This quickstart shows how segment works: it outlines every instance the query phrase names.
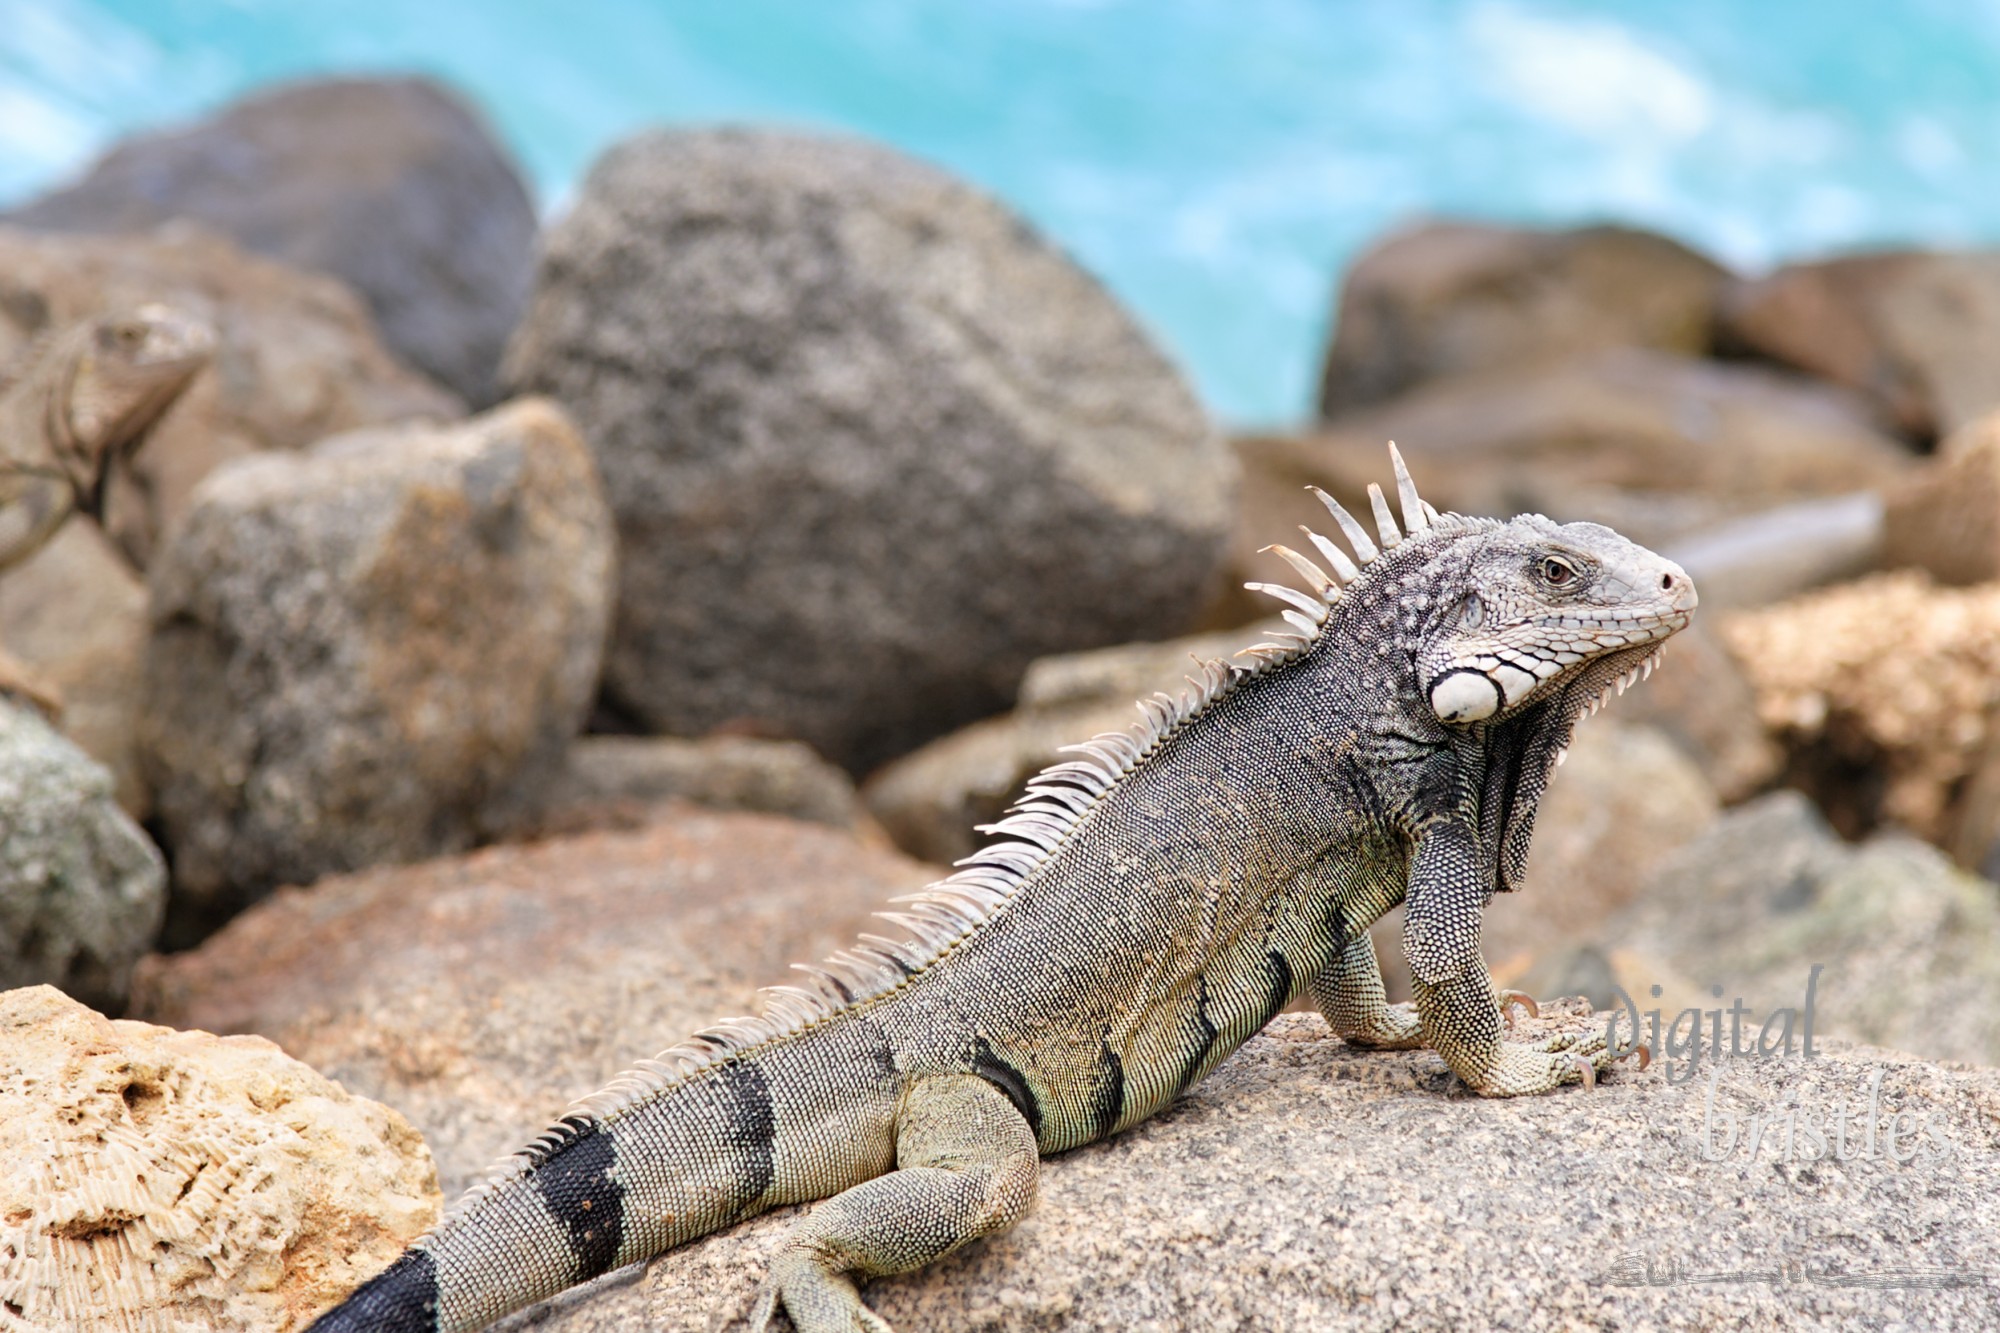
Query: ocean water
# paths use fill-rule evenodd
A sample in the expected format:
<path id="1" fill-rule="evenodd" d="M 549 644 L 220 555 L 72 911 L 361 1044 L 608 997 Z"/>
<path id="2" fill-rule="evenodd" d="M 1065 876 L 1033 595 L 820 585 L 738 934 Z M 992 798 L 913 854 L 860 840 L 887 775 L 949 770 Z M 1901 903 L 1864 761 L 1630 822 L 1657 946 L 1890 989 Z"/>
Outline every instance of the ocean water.
<path id="1" fill-rule="evenodd" d="M 2000 4 L 1993 0 L 1674 0 L 1674 4 L 1523 0 L 681 0 L 645 4 L 473 0 L 0 0 L 0 204 L 73 174 L 116 135 L 189 117 L 274 78 L 339 71 L 422 70 L 452 81 L 480 103 L 530 174 L 546 210 L 559 210 L 598 151 L 640 125 L 726 121 L 776 123 L 874 136 L 945 165 L 1008 199 L 1118 293 L 1189 373 L 1213 412 L 1232 425 L 1283 424 L 1308 413 L 1339 271 L 1358 248 L 1395 223 L 1426 212 L 1544 223 L 1613 219 L 1664 228 L 1743 268 L 1860 245 L 2000 243 Z"/>

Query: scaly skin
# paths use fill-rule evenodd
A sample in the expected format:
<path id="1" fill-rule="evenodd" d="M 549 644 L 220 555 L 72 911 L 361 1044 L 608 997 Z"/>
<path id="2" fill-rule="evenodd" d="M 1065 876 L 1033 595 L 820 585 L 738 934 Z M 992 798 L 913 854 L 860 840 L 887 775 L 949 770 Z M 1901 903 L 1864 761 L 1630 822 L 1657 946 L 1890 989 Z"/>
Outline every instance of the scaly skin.
<path id="1" fill-rule="evenodd" d="M 1316 591 L 1282 590 L 1305 637 L 1256 650 L 1249 665 L 1211 665 L 1194 699 L 1151 711 L 1136 737 L 1101 737 L 1039 778 L 993 844 L 899 919 L 914 942 L 867 941 L 817 974 L 813 992 L 774 991 L 771 1014 L 706 1033 L 585 1102 L 388 1270 L 315 1325 L 316 1333 L 468 1331 L 572 1284 L 779 1204 L 820 1199 L 774 1265 L 753 1322 L 767 1327 L 782 1308 L 803 1333 L 880 1333 L 887 1326 L 860 1302 L 856 1279 L 911 1270 L 1013 1222 L 1033 1199 L 1038 1157 L 1117 1133 L 1167 1104 L 1307 990 L 1337 1033 L 1363 1046 L 1432 1048 L 1476 1092 L 1511 1097 L 1587 1080 L 1613 1058 L 1598 1038 L 1511 1043 L 1478 945 L 1481 911 L 1492 893 L 1520 886 L 1537 801 L 1580 713 L 1640 669 L 1695 608 L 1694 588 L 1682 570 L 1597 525 L 1439 518 L 1418 499 L 1397 457 L 1407 538 L 1374 495 L 1382 546 L 1340 512 L 1354 555 L 1313 538 L 1339 578 L 1282 549 Z M 1366 927 L 1400 901 L 1407 904 L 1405 947 L 1416 981 L 1415 1004 L 1389 1007 Z"/>

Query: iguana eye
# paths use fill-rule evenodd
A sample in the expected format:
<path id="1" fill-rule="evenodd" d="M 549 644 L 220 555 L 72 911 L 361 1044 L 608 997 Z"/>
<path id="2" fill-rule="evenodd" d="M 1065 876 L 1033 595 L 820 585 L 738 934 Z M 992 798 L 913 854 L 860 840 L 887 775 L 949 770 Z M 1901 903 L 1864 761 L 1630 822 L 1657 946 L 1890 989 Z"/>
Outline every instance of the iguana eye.
<path id="1" fill-rule="evenodd" d="M 1564 586 L 1576 579 L 1576 570 L 1566 562 L 1557 558 L 1551 557 L 1542 561 L 1541 574 L 1545 581 L 1553 586 Z"/>

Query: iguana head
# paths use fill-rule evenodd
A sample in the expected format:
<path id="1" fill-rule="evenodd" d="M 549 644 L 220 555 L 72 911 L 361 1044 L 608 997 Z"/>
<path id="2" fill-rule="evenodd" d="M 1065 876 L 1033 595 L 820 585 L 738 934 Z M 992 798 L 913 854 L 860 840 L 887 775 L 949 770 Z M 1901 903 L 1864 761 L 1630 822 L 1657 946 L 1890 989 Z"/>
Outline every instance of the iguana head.
<path id="1" fill-rule="evenodd" d="M 73 340 L 65 340 L 74 359 L 61 403 L 52 405 L 61 415 L 57 435 L 62 461 L 80 498 L 96 495 L 108 459 L 136 442 L 213 355 L 216 334 L 204 321 L 164 305 L 150 304 L 90 320 Z"/>

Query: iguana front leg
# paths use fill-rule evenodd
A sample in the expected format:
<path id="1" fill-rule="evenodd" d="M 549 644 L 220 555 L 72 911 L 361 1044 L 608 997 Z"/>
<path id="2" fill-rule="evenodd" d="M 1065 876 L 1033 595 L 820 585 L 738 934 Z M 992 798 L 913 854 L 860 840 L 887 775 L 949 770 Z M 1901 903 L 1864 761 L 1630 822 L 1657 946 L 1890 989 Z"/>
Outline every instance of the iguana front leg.
<path id="1" fill-rule="evenodd" d="M 1035 1199 L 1039 1162 L 1035 1138 L 1024 1118 L 998 1089 L 973 1075 L 952 1075 L 921 1081 L 907 1093 L 897 1119 L 897 1170 L 845 1190 L 814 1208 L 798 1226 L 775 1262 L 750 1322 L 753 1330 L 766 1330 L 781 1303 L 800 1333 L 890 1333 L 889 1325 L 861 1302 L 854 1278 L 914 1271 L 975 1239 L 1012 1226 Z"/>
<path id="2" fill-rule="evenodd" d="M 1546 1092 L 1566 1083 L 1586 1082 L 1615 1058 L 1597 1032 L 1558 1037 L 1535 1044 L 1507 1041 L 1500 1001 L 1479 948 L 1487 871 L 1474 834 L 1466 824 L 1448 818 L 1421 832 L 1412 861 L 1406 908 L 1404 944 L 1413 975 L 1415 1007 L 1423 1039 L 1470 1088 L 1485 1096 L 1510 1096 Z"/>

